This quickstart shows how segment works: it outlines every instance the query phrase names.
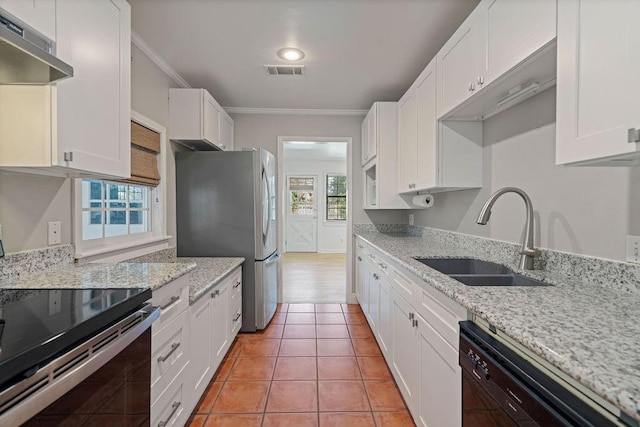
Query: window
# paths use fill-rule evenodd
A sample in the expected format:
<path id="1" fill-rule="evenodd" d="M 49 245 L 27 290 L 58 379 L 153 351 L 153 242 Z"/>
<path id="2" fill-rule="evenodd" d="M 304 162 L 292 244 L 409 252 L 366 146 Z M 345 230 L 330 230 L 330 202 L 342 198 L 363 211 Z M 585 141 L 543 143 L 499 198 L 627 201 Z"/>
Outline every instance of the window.
<path id="1" fill-rule="evenodd" d="M 82 179 L 82 241 L 151 232 L 151 204 L 152 188 L 147 186 L 88 179 Z"/>
<path id="2" fill-rule="evenodd" d="M 290 207 L 291 211 L 290 214 L 295 215 L 314 215 L 314 177 L 290 177 L 289 180 L 290 202 Z"/>
<path id="3" fill-rule="evenodd" d="M 347 217 L 346 198 L 347 181 L 345 175 L 326 175 L 326 219 L 329 221 L 346 221 Z"/>

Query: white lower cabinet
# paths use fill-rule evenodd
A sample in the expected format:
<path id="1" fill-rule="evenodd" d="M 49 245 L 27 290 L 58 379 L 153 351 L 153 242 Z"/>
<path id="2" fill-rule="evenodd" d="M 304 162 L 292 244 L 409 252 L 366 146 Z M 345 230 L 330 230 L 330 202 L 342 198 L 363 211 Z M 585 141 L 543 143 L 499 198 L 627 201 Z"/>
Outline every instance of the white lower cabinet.
<path id="1" fill-rule="evenodd" d="M 230 319 L 228 319 L 228 297 L 230 296 L 229 287 L 229 282 L 220 285 L 212 291 L 211 295 L 212 303 L 211 307 L 212 313 L 212 323 L 209 329 L 212 336 L 212 344 L 211 365 L 217 367 L 221 362 L 229 346 L 229 329 Z"/>
<path id="2" fill-rule="evenodd" d="M 360 303 L 410 412 L 414 420 L 419 426 L 444 427 L 461 425 L 461 371 L 458 365 L 458 322 L 466 318 L 466 309 L 416 277 L 360 238 L 356 238 L 358 248 L 368 255 L 359 255 L 362 259 L 357 261 L 360 271 L 356 288 L 364 289 Z M 379 276 L 376 281 L 374 274 Z"/>
<path id="3" fill-rule="evenodd" d="M 413 326 L 415 311 L 397 292 L 393 291 L 392 302 L 392 346 L 391 369 L 400 390 L 411 413 L 415 415 L 419 393 L 420 379 L 418 375 L 418 367 L 420 359 L 417 329 Z"/>
<path id="4" fill-rule="evenodd" d="M 444 427 L 461 425 L 461 371 L 458 365 L 458 357 L 457 350 L 450 346 L 436 331 L 432 326 L 417 313 L 415 317 L 417 326 L 419 343 L 419 364 L 420 372 L 419 401 L 417 411 L 418 424 L 422 426 L 433 426 Z"/>
<path id="5" fill-rule="evenodd" d="M 191 380 L 189 384 L 193 396 L 199 396 L 203 394 L 214 373 L 211 364 L 211 357 L 212 337 L 208 325 L 213 325 L 211 308 L 212 302 L 208 295 L 205 295 L 190 307 L 190 321 L 191 325 L 190 336 L 191 358 L 190 365 L 190 376 Z"/>

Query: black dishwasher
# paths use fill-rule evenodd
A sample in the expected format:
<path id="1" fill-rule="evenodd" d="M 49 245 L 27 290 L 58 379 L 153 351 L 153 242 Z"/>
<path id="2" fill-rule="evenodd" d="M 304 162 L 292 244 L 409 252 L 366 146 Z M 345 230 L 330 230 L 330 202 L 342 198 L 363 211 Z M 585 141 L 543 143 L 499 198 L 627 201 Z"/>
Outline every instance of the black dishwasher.
<path id="1" fill-rule="evenodd" d="M 625 425 L 613 421 L 589 405 L 505 345 L 470 321 L 462 321 L 460 325 L 459 363 L 462 369 L 462 414 L 463 426 L 473 427 L 482 426 L 603 426 Z"/>

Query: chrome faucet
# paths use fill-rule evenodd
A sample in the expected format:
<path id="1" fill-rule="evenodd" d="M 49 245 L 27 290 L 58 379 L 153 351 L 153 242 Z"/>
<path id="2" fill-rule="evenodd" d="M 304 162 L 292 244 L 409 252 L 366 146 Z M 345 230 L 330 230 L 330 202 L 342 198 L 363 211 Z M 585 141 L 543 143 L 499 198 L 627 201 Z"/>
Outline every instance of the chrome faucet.
<path id="1" fill-rule="evenodd" d="M 512 192 L 521 196 L 525 203 L 526 207 L 526 231 L 523 244 L 519 266 L 520 269 L 534 270 L 534 259 L 540 255 L 540 251 L 534 247 L 534 234 L 533 209 L 531 200 L 527 194 L 521 189 L 514 187 L 506 187 L 497 191 L 488 198 L 478 216 L 477 223 L 481 225 L 486 225 L 490 218 L 492 207 L 499 197 L 506 193 Z"/>

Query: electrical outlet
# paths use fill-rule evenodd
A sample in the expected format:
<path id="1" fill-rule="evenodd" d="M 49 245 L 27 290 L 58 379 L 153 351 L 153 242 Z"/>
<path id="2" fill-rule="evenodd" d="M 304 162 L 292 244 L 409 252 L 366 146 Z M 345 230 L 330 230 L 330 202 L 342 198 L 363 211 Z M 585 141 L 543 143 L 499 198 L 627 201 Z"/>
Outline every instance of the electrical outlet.
<path id="1" fill-rule="evenodd" d="M 627 235 L 627 249 L 626 251 L 627 255 L 626 257 L 628 262 L 640 264 L 640 236 Z"/>
<path id="2" fill-rule="evenodd" d="M 48 244 L 52 245 L 61 244 L 61 221 L 52 221 L 48 223 Z"/>
<path id="3" fill-rule="evenodd" d="M 409 225 L 414 225 L 414 216 L 413 214 L 409 214 L 408 218 L 409 220 Z"/>
<path id="4" fill-rule="evenodd" d="M 49 297 L 49 316 L 57 314 L 61 312 L 61 290 L 49 290 L 48 299 Z"/>

